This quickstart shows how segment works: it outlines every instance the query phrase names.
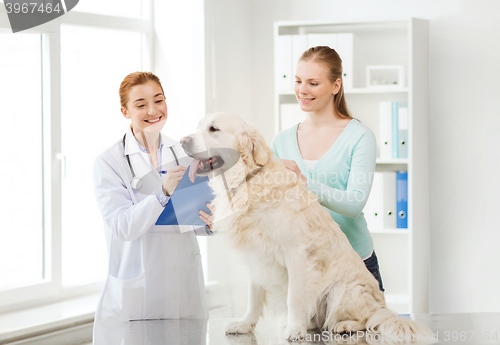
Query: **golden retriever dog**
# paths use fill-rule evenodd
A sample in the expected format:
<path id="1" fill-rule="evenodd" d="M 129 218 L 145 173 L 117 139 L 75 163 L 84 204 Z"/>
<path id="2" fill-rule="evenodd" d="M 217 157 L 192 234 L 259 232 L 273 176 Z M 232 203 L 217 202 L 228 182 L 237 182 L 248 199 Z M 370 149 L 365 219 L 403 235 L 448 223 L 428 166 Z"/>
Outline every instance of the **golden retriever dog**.
<path id="1" fill-rule="evenodd" d="M 377 281 L 367 269 L 362 260 L 349 243 L 345 235 L 317 199 L 296 176 L 273 157 L 273 153 L 258 132 L 236 115 L 228 113 L 216 113 L 205 116 L 199 123 L 199 131 L 180 140 L 187 154 L 195 158 L 190 167 L 190 174 L 207 175 L 214 193 L 214 230 L 227 236 L 233 246 L 242 254 L 249 269 L 249 303 L 247 311 L 241 320 L 226 325 L 225 333 L 248 333 L 254 329 L 266 306 L 276 315 L 286 315 L 287 323 L 284 337 L 289 340 L 299 340 L 305 337 L 308 329 L 321 329 L 339 333 L 365 330 L 398 339 L 427 336 L 429 331 L 426 327 L 407 318 L 401 318 L 388 309 Z M 231 153 L 238 151 L 237 160 Z"/>

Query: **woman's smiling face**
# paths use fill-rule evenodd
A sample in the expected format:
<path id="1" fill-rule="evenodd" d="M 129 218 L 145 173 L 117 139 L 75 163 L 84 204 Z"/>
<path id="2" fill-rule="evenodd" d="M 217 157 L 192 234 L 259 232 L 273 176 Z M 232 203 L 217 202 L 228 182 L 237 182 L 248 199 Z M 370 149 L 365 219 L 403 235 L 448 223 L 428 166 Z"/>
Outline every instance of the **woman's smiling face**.
<path id="1" fill-rule="evenodd" d="M 167 107 L 164 95 L 162 89 L 159 84 L 153 81 L 149 81 L 145 84 L 134 86 L 130 91 L 126 108 L 121 108 L 122 113 L 126 118 L 130 118 L 132 123 L 132 128 L 135 134 L 141 131 L 154 132 L 160 132 L 166 122 L 167 116 Z"/>
<path id="2" fill-rule="evenodd" d="M 315 62 L 311 60 L 306 61 L 302 60 L 297 63 L 295 79 L 294 90 L 302 112 L 320 112 L 326 109 L 334 110 L 334 95 L 339 92 L 340 87 L 339 80 L 333 84 L 328 78 L 328 70 L 323 64 Z"/>

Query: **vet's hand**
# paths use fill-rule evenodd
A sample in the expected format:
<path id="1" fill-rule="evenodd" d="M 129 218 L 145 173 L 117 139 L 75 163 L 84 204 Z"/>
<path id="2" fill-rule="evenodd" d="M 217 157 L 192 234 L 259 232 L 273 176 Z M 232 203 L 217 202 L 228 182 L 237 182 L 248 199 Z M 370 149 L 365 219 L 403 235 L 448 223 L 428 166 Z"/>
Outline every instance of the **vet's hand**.
<path id="1" fill-rule="evenodd" d="M 214 217 L 213 218 L 214 209 L 212 205 L 208 203 L 206 204 L 210 211 L 211 211 L 212 215 L 207 214 L 207 213 L 202 210 L 199 211 L 199 216 L 207 225 L 209 230 L 212 230 L 213 223 Z"/>
<path id="2" fill-rule="evenodd" d="M 166 195 L 171 196 L 174 191 L 182 178 L 182 177 L 187 169 L 187 167 L 180 165 L 176 167 L 168 170 L 166 176 L 165 181 L 163 187 L 165 193 L 166 191 Z"/>
<path id="3" fill-rule="evenodd" d="M 295 161 L 291 160 L 282 159 L 278 160 L 283 163 L 287 169 L 295 173 L 301 182 L 306 183 L 307 183 L 307 179 L 301 172 L 298 166 Z"/>

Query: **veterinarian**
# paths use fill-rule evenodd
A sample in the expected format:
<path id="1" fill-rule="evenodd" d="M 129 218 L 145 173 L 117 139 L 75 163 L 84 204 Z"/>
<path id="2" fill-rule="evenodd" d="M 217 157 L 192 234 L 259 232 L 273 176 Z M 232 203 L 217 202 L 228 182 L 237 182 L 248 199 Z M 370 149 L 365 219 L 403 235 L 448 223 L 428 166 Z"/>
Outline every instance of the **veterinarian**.
<path id="1" fill-rule="evenodd" d="M 304 121 L 276 135 L 271 146 L 277 156 L 289 170 L 295 172 L 301 181 L 307 184 L 307 188 L 318 196 L 319 202 L 324 206 L 346 235 L 351 245 L 363 260 L 368 269 L 378 281 L 380 290 L 384 291 L 377 258 L 374 250 L 372 238 L 362 211 L 366 203 L 372 184 L 376 158 L 376 140 L 372 131 L 351 116 L 346 104 L 342 82 L 342 61 L 335 50 L 324 46 L 312 47 L 303 53 L 296 67 L 294 91 L 301 110 L 309 114 Z"/>
<path id="2" fill-rule="evenodd" d="M 122 115 L 132 122 L 124 136 L 95 159 L 93 178 L 95 193 L 99 209 L 103 217 L 109 261 L 109 272 L 99 301 L 95 319 L 96 324 L 108 318 L 120 320 L 207 318 L 208 314 L 200 253 L 196 235 L 209 235 L 213 218 L 205 212 L 201 218 L 207 223 L 207 227 L 177 226 L 157 226 L 155 223 L 175 189 L 192 158 L 186 156 L 179 143 L 161 133 L 168 116 L 164 93 L 158 77 L 151 73 L 135 72 L 127 76 L 121 83 L 119 91 Z"/>

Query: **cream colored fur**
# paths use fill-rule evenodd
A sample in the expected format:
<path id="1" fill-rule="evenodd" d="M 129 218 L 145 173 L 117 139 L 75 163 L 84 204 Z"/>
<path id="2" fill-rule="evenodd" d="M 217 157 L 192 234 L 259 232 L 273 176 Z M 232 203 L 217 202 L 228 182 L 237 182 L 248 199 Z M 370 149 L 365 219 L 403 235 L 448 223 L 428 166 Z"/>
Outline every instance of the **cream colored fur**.
<path id="1" fill-rule="evenodd" d="M 249 305 L 246 313 L 240 321 L 227 325 L 225 333 L 244 333 L 251 332 L 262 315 L 265 304 L 276 316 L 287 315 L 287 325 L 284 336 L 288 340 L 297 340 L 307 335 L 307 329 L 318 328 L 338 333 L 365 330 L 387 334 L 395 337 L 416 334 L 427 334 L 428 330 L 424 326 L 405 318 L 400 318 L 386 307 L 383 293 L 379 289 L 378 283 L 348 241 L 344 234 L 328 213 L 319 203 L 315 195 L 278 161 L 272 158 L 272 152 L 260 134 L 235 114 L 217 113 L 205 116 L 199 123 L 200 131 L 190 136 L 193 145 L 185 151 L 189 154 L 213 148 L 228 147 L 238 150 L 241 156 L 237 164 L 223 174 L 230 189 L 238 187 L 229 197 L 221 176 L 211 178 L 211 186 L 215 193 L 214 205 L 215 231 L 226 235 L 232 244 L 244 257 L 250 271 Z M 259 163 L 263 168 L 246 183 L 241 184 L 247 174 L 259 168 Z"/>

